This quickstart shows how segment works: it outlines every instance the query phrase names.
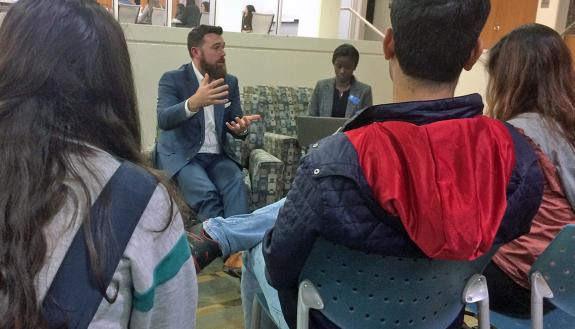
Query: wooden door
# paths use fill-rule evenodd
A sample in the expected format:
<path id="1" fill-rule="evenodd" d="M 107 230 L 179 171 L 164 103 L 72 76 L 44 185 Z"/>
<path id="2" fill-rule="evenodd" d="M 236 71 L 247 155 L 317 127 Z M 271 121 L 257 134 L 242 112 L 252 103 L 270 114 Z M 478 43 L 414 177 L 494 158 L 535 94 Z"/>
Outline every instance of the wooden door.
<path id="1" fill-rule="evenodd" d="M 103 6 L 109 10 L 113 9 L 112 8 L 112 0 L 97 0 L 98 3 Z"/>
<path id="2" fill-rule="evenodd" d="M 491 11 L 485 26 L 480 37 L 483 43 L 484 48 L 489 49 L 505 35 L 517 27 L 526 24 L 535 22 L 538 5 L 539 0 L 491 0 Z"/>
<path id="3" fill-rule="evenodd" d="M 572 61 L 574 68 L 575 66 L 575 34 L 566 34 L 564 38 L 565 42 L 571 53 Z"/>

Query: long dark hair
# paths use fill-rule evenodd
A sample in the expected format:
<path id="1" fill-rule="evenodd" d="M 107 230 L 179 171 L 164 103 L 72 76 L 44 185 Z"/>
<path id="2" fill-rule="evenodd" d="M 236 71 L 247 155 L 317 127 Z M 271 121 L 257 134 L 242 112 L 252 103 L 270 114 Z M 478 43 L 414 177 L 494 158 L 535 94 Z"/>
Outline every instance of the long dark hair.
<path id="1" fill-rule="evenodd" d="M 487 96 L 488 110 L 490 115 L 501 120 L 508 120 L 521 113 L 530 112 L 538 113 L 543 117 L 551 132 L 559 134 L 566 139 L 571 146 L 575 148 L 575 77 L 570 53 L 564 42 L 558 33 L 549 27 L 538 24 L 528 24 L 514 30 L 500 40 L 490 51 L 490 56 L 487 66 L 487 70 L 490 76 L 488 85 Z"/>
<path id="2" fill-rule="evenodd" d="M 87 144 L 94 146 L 115 156 L 142 165 L 139 119 L 129 55 L 122 29 L 110 14 L 94 0 L 19 0 L 8 12 L 0 29 L 0 158 L 2 162 L 0 171 L 0 300 L 9 301 L 8 308 L 0 310 L 0 328 L 47 328 L 39 307 L 34 281 L 45 262 L 48 245 L 42 231 L 68 199 L 75 200 L 77 208 L 91 205 L 87 187 L 80 174 L 89 171 L 88 158 L 94 152 Z M 90 259 L 96 282 L 99 282 L 101 258 L 97 232 L 93 238 L 88 225 L 90 217 L 80 218 L 86 233 Z M 79 183 L 84 191 L 85 197 L 78 196 L 63 182 L 67 178 Z M 80 205 L 80 200 L 87 200 L 86 205 Z M 106 287 L 99 286 L 104 296 Z"/>
<path id="3" fill-rule="evenodd" d="M 251 30 L 252 28 L 252 23 L 253 13 L 256 12 L 255 7 L 252 5 L 246 5 L 246 8 L 242 18 L 242 30 Z"/>

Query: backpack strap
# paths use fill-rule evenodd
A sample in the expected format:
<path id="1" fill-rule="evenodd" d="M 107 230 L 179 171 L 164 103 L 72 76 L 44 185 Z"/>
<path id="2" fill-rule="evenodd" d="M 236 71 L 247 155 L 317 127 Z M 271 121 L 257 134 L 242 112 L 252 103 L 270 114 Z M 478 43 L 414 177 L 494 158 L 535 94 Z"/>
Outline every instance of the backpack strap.
<path id="1" fill-rule="evenodd" d="M 104 251 L 97 251 L 103 256 L 103 281 L 107 287 L 110 283 L 126 247 L 158 183 L 156 179 L 143 169 L 125 160 L 108 182 L 90 210 L 90 220 L 91 231 L 95 232 L 98 227 L 102 227 L 102 218 L 98 218 L 98 214 L 106 213 L 109 217 L 109 231 L 113 234 L 102 234 Z M 103 296 L 97 288 L 93 279 L 84 229 L 80 227 L 70 246 L 42 304 L 44 317 L 51 326 L 66 324 L 68 328 L 84 329 L 88 327 L 102 300 Z M 103 209 L 104 202 L 108 201 L 107 209 Z M 101 199 L 102 194 L 106 196 L 105 201 Z"/>

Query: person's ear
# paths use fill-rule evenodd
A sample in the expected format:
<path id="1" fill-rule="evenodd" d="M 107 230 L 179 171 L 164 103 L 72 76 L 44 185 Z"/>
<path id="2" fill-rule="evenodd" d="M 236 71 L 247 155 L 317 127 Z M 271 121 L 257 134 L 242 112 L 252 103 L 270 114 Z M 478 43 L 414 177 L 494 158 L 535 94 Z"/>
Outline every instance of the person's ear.
<path id="1" fill-rule="evenodd" d="M 395 50 L 393 32 L 392 28 L 387 28 L 383 41 L 383 49 L 384 55 L 387 60 L 389 60 L 395 57 Z"/>
<path id="2" fill-rule="evenodd" d="M 199 49 L 196 47 L 192 47 L 189 52 L 191 58 L 194 58 L 194 56 L 199 56 Z"/>
<path id="3" fill-rule="evenodd" d="M 478 38 L 476 43 L 470 54 L 470 55 L 468 59 L 464 65 L 464 69 L 467 71 L 470 71 L 474 65 L 479 59 L 481 56 L 483 52 L 483 45 L 482 40 Z"/>

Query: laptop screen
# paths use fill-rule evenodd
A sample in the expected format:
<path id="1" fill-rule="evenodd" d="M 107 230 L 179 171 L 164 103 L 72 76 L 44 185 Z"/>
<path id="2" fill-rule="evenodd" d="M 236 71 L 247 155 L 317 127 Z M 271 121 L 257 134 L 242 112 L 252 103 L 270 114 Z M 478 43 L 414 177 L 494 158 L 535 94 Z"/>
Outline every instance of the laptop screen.
<path id="1" fill-rule="evenodd" d="M 314 143 L 323 138 L 333 134 L 341 127 L 343 126 L 348 119 L 346 118 L 323 117 L 309 116 L 296 116 L 297 137 L 301 146 L 307 146 Z"/>

